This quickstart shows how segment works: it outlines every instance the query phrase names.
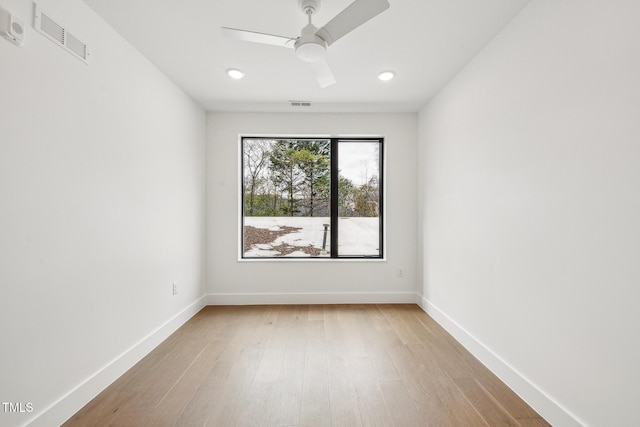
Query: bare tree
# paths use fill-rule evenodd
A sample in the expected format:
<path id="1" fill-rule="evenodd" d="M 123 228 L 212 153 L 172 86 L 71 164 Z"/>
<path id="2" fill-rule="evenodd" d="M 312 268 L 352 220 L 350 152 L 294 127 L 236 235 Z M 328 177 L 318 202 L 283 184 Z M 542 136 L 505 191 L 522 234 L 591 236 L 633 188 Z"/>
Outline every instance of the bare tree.
<path id="1" fill-rule="evenodd" d="M 244 140 L 243 155 L 245 181 L 245 194 L 248 192 L 249 197 L 248 204 L 245 208 L 245 214 L 251 217 L 254 213 L 254 200 L 257 187 L 261 181 L 261 173 L 267 164 L 271 150 L 271 141 L 254 139 Z"/>

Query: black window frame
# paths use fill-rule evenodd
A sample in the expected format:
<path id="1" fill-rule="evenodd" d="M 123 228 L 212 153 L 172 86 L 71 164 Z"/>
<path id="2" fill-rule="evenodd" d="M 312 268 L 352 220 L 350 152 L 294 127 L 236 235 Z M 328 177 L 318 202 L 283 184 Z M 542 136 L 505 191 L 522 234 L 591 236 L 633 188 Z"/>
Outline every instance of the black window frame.
<path id="1" fill-rule="evenodd" d="M 277 260 L 377 260 L 385 260 L 385 245 L 384 226 L 385 204 L 384 194 L 385 182 L 385 162 L 384 137 L 357 136 L 341 137 L 313 136 L 240 136 L 240 240 L 240 260 L 262 260 L 266 261 Z M 269 256 L 245 256 L 244 245 L 245 197 L 245 174 L 244 145 L 246 140 L 273 140 L 312 141 L 325 140 L 330 141 L 330 227 L 330 249 L 329 256 Z M 339 238 L 339 205 L 336 201 L 338 200 L 339 183 L 339 154 L 338 145 L 342 142 L 377 142 L 379 146 L 378 167 L 378 198 L 378 222 L 379 226 L 378 233 L 379 246 L 377 255 L 342 255 L 338 254 Z"/>

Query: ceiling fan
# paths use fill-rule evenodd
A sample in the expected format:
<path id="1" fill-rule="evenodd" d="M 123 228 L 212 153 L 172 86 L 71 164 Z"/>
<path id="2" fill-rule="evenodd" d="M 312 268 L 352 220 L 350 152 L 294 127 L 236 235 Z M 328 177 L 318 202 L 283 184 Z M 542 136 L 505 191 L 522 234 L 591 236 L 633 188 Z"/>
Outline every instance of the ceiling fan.
<path id="1" fill-rule="evenodd" d="M 324 26 L 319 29 L 312 24 L 312 16 L 319 8 L 321 0 L 298 0 L 299 7 L 308 17 L 308 24 L 303 28 L 299 37 L 292 38 L 226 27 L 222 27 L 222 31 L 227 37 L 238 40 L 284 47 L 294 49 L 298 58 L 305 62 L 309 63 L 321 88 L 324 88 L 336 83 L 334 76 L 325 58 L 327 47 L 342 37 L 389 8 L 388 0 L 356 0 Z"/>

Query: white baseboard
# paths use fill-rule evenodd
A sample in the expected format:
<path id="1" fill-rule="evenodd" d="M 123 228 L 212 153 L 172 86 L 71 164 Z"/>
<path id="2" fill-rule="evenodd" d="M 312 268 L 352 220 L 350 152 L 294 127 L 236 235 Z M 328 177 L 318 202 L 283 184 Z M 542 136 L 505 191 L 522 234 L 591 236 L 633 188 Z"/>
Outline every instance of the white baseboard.
<path id="1" fill-rule="evenodd" d="M 260 305 L 283 304 L 373 304 L 396 303 L 411 303 L 420 304 L 420 296 L 414 292 L 364 292 L 362 293 L 252 293 L 216 293 L 207 295 L 207 305 Z"/>
<path id="2" fill-rule="evenodd" d="M 524 376 L 512 367 L 441 310 L 422 296 L 418 305 L 429 315 L 489 369 L 544 418 L 554 426 L 571 427 L 581 427 L 585 425 L 553 399 Z"/>
<path id="3" fill-rule="evenodd" d="M 158 345 L 185 323 L 206 305 L 206 296 L 203 296 L 185 308 L 127 350 L 47 408 L 37 414 L 26 424 L 32 427 L 61 425 L 114 381 L 149 353 Z"/>

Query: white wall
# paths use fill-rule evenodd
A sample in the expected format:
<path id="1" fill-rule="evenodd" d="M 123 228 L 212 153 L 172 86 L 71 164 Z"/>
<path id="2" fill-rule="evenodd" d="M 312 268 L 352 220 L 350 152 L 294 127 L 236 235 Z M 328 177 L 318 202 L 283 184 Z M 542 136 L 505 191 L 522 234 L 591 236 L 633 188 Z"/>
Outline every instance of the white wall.
<path id="1" fill-rule="evenodd" d="M 27 23 L 25 44 L 21 49 L 0 38 L 0 402 L 32 403 L 32 413 L 7 414 L 0 407 L 0 425 L 20 425 L 38 416 L 34 425 L 58 425 L 203 304 L 204 192 L 205 113 L 79 0 L 39 0 L 40 7 L 89 45 L 93 53 L 90 65 L 85 65 L 34 30 L 31 0 L 0 0 L 0 4 Z M 178 281 L 180 292 L 174 297 L 171 292 L 172 281 Z"/>
<path id="2" fill-rule="evenodd" d="M 258 114 L 210 113 L 208 117 L 207 172 L 207 269 L 209 302 L 213 304 L 224 303 L 305 303 L 387 301 L 415 301 L 416 290 L 417 202 L 415 197 L 417 193 L 416 172 L 417 114 Z M 239 134 L 263 134 L 380 135 L 385 136 L 386 152 L 386 261 L 244 261 L 238 262 L 239 228 Z M 398 267 L 405 268 L 405 276 L 400 278 L 395 275 Z"/>
<path id="3" fill-rule="evenodd" d="M 640 372 L 638 365 L 640 312 L 637 307 L 640 296 L 640 33 L 640 2 L 634 1 L 535 0 L 422 111 L 419 118 L 421 184 L 420 191 L 423 202 L 424 304 L 464 341 L 510 381 L 553 425 L 640 426 L 638 407 Z"/>

